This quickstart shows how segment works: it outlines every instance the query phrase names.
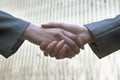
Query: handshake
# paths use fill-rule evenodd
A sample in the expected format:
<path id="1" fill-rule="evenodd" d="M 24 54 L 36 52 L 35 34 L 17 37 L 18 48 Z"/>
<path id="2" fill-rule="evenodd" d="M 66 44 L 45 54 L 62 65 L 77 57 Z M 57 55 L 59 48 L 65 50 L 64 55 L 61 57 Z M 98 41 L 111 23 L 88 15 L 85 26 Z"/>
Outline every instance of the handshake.
<path id="1" fill-rule="evenodd" d="M 39 45 L 41 50 L 44 51 L 44 55 L 47 56 L 49 55 L 51 57 L 55 57 L 57 59 L 71 58 L 78 54 L 80 51 L 80 49 L 84 49 L 84 45 L 87 43 L 91 43 L 94 42 L 94 39 L 91 34 L 85 26 L 80 26 L 75 24 L 59 23 L 54 22 L 52 23 L 42 24 L 40 28 L 40 26 L 35 26 L 37 25 L 30 24 L 23 34 L 21 38 L 23 40 L 27 40 L 35 44 Z"/>

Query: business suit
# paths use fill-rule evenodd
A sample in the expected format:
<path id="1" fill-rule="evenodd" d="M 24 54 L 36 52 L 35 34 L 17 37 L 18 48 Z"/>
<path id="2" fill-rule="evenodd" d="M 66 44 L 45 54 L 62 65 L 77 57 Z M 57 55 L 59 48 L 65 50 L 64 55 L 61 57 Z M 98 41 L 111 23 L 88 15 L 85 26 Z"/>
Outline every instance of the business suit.
<path id="1" fill-rule="evenodd" d="M 90 44 L 90 46 L 94 52 L 99 58 L 103 58 L 103 57 L 108 55 L 113 52 L 118 51 L 116 50 L 120 49 L 120 15 L 118 15 L 118 16 L 112 19 L 108 19 L 97 22 L 92 23 L 85 25 L 91 33 L 93 36 L 95 40 L 95 42 Z"/>
<path id="2" fill-rule="evenodd" d="M 95 42 L 90 44 L 91 47 L 95 53 L 99 58 L 101 58 L 108 55 L 113 52 L 119 49 L 120 49 L 120 35 L 119 37 L 120 33 L 120 15 L 116 17 L 116 18 L 104 20 L 99 22 L 96 22 L 85 25 L 91 33 L 95 39 Z M 24 31 L 28 26 L 30 23 L 20 19 L 14 17 L 4 12 L 0 11 L 0 54 L 1 54 L 5 57 L 7 58 L 8 57 L 16 52 L 23 42 L 23 40 L 20 40 L 20 38 Z"/>
<path id="3" fill-rule="evenodd" d="M 20 38 L 24 31 L 28 26 L 30 23 L 20 19 L 14 17 L 2 11 L 0 11 L 0 54 L 7 58 L 8 57 L 17 51 L 20 46 L 23 42 L 23 40 L 20 40 Z"/>

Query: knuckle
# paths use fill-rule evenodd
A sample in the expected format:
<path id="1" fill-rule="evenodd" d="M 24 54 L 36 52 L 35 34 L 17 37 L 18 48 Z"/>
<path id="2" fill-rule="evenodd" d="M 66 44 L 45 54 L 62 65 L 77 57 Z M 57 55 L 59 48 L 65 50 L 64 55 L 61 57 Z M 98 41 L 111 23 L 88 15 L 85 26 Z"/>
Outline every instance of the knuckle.
<path id="1" fill-rule="evenodd" d="M 59 37 L 60 36 L 59 32 L 54 34 L 55 37 Z"/>
<path id="2" fill-rule="evenodd" d="M 55 58 L 57 59 L 61 59 L 60 58 L 56 56 Z"/>
<path id="3" fill-rule="evenodd" d="M 54 57 L 54 54 L 50 54 L 50 57 Z"/>
<path id="4" fill-rule="evenodd" d="M 78 49 L 76 54 L 79 54 L 80 50 L 81 49 Z"/>
<path id="5" fill-rule="evenodd" d="M 46 56 L 48 56 L 48 54 L 46 53 L 43 54 Z"/>
<path id="6" fill-rule="evenodd" d="M 75 35 L 73 35 L 73 40 L 76 41 L 77 40 L 77 36 Z"/>
<path id="7" fill-rule="evenodd" d="M 49 53 L 50 51 L 50 47 L 49 45 L 45 51 L 45 53 Z"/>
<path id="8" fill-rule="evenodd" d="M 75 54 L 74 52 L 69 52 L 69 55 L 73 57 Z"/>
<path id="9" fill-rule="evenodd" d="M 75 50 L 76 53 L 80 53 L 78 52 L 80 51 L 78 46 L 77 45 L 73 43 L 72 45 L 71 43 L 71 48 L 72 46 L 73 50 Z"/>
<path id="10" fill-rule="evenodd" d="M 76 45 L 73 43 L 71 43 L 71 47 L 74 48 L 76 48 Z"/>
<path id="11" fill-rule="evenodd" d="M 77 55 L 80 51 L 80 49 L 79 48 L 75 48 L 75 51 Z"/>
<path id="12" fill-rule="evenodd" d="M 54 35 L 56 39 L 57 38 L 59 40 L 61 40 L 62 34 L 58 32 L 59 33 L 57 33 Z"/>
<path id="13" fill-rule="evenodd" d="M 50 56 L 53 57 L 55 57 L 56 54 L 53 52 L 51 52 Z"/>
<path id="14" fill-rule="evenodd" d="M 48 44 L 47 50 L 50 50 L 51 48 L 50 44 L 49 46 Z"/>

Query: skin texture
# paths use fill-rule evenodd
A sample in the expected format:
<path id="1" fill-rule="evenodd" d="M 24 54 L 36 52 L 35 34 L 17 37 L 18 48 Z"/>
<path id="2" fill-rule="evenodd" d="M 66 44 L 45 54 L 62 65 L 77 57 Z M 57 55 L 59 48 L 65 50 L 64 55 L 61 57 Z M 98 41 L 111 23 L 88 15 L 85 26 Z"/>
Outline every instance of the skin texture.
<path id="1" fill-rule="evenodd" d="M 87 44 L 85 43 L 90 43 L 94 42 L 94 39 L 91 34 L 85 26 L 79 26 L 74 24 L 60 23 L 49 23 L 47 24 L 43 24 L 42 27 L 45 28 L 57 28 L 65 30 L 74 34 L 79 38 L 79 43 L 83 44 L 81 45 L 79 45 L 81 49 L 84 49 L 83 45 Z M 75 56 L 75 54 L 76 53 L 72 52 L 71 52 L 69 47 L 68 51 L 63 44 L 62 41 L 59 42 L 55 44 L 51 43 L 50 44 L 45 46 L 44 47 L 45 43 L 43 45 L 41 42 L 40 47 L 40 48 L 45 51 L 45 53 L 48 51 L 49 53 L 49 55 L 53 55 L 56 57 L 60 59 L 66 58 L 64 57 L 71 58 Z M 49 51 L 47 50 L 49 49 L 47 49 L 49 45 L 49 48 L 50 46 Z M 53 54 L 57 54 L 57 56 L 56 56 Z M 75 39 L 72 40 L 77 41 Z M 72 53 L 73 53 L 74 53 L 73 56 Z M 70 53 L 71 55 L 69 56 Z M 69 54 L 66 54 L 67 53 Z"/>
<path id="2" fill-rule="evenodd" d="M 68 31 L 63 29 L 57 28 L 43 28 L 39 26 L 31 24 L 30 24 L 27 29 L 26 29 L 21 37 L 22 40 L 27 40 L 37 45 L 41 44 L 42 45 L 41 49 L 44 50 L 45 50 L 44 55 L 47 56 L 48 56 L 49 53 L 51 57 L 55 57 L 57 59 L 61 59 L 66 57 L 71 58 L 73 55 L 74 57 L 76 53 L 77 55 L 80 51 L 80 49 L 79 49 L 83 44 L 78 41 L 80 41 L 82 40 L 75 35 L 76 34 L 71 33 Z M 55 47 L 59 48 L 60 49 L 51 50 Z M 50 54 L 53 50 L 54 51 L 53 53 L 55 54 Z M 65 55 L 67 54 L 68 56 Z M 60 51 L 61 50 L 63 51 Z"/>

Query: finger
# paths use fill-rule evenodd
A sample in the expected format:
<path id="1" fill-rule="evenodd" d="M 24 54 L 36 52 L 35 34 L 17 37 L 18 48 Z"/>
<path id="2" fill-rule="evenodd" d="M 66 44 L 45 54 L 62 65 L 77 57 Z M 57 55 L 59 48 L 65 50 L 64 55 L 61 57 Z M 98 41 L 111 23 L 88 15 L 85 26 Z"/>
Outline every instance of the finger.
<path id="1" fill-rule="evenodd" d="M 63 39 L 62 41 L 61 41 L 55 46 L 53 54 L 50 56 L 54 56 L 53 57 L 57 54 L 58 54 L 58 53 L 63 46 L 64 46 L 65 42 Z"/>
<path id="2" fill-rule="evenodd" d="M 65 55 L 66 57 L 71 58 L 75 56 L 76 54 L 68 45 L 67 51 L 67 55 Z"/>
<path id="3" fill-rule="evenodd" d="M 59 52 L 55 57 L 57 59 L 63 59 L 64 58 L 63 53 L 64 55 L 67 49 L 66 45 L 64 45 Z"/>
<path id="4" fill-rule="evenodd" d="M 84 44 L 80 37 L 77 37 L 77 41 L 80 48 L 83 49 L 84 49 Z"/>
<path id="5" fill-rule="evenodd" d="M 40 45 L 40 49 L 44 51 L 47 47 L 49 45 L 45 42 L 42 42 Z"/>
<path id="6" fill-rule="evenodd" d="M 72 58 L 76 53 L 66 44 L 65 43 L 66 47 L 66 50 L 64 54 L 62 54 L 64 53 L 60 54 L 62 58 Z"/>
<path id="7" fill-rule="evenodd" d="M 68 47 L 65 43 L 63 46 L 56 56 L 56 57 L 61 59 L 67 57 L 63 55 L 67 54 L 66 51 L 67 49 Z M 66 50 L 64 50 L 65 48 Z M 61 52 L 62 52 L 62 53 L 61 54 Z"/>
<path id="8" fill-rule="evenodd" d="M 60 36 L 63 38 L 61 39 L 64 39 L 67 44 L 68 45 L 69 45 L 71 49 L 73 49 L 75 53 L 79 53 L 80 50 L 76 43 L 71 39 L 64 35 Z"/>
<path id="9" fill-rule="evenodd" d="M 72 58 L 75 57 L 68 54 L 70 53 L 68 53 L 65 58 Z"/>
<path id="10" fill-rule="evenodd" d="M 45 50 L 44 55 L 47 56 L 49 55 L 47 54 L 50 54 L 53 49 L 57 44 L 57 41 L 54 41 L 50 43 Z"/>
<path id="11" fill-rule="evenodd" d="M 77 45 L 78 47 L 83 49 L 83 45 L 84 46 L 82 41 L 79 37 L 74 34 L 71 33 L 67 31 L 64 31 L 63 34 L 68 37 L 72 39 Z"/>

